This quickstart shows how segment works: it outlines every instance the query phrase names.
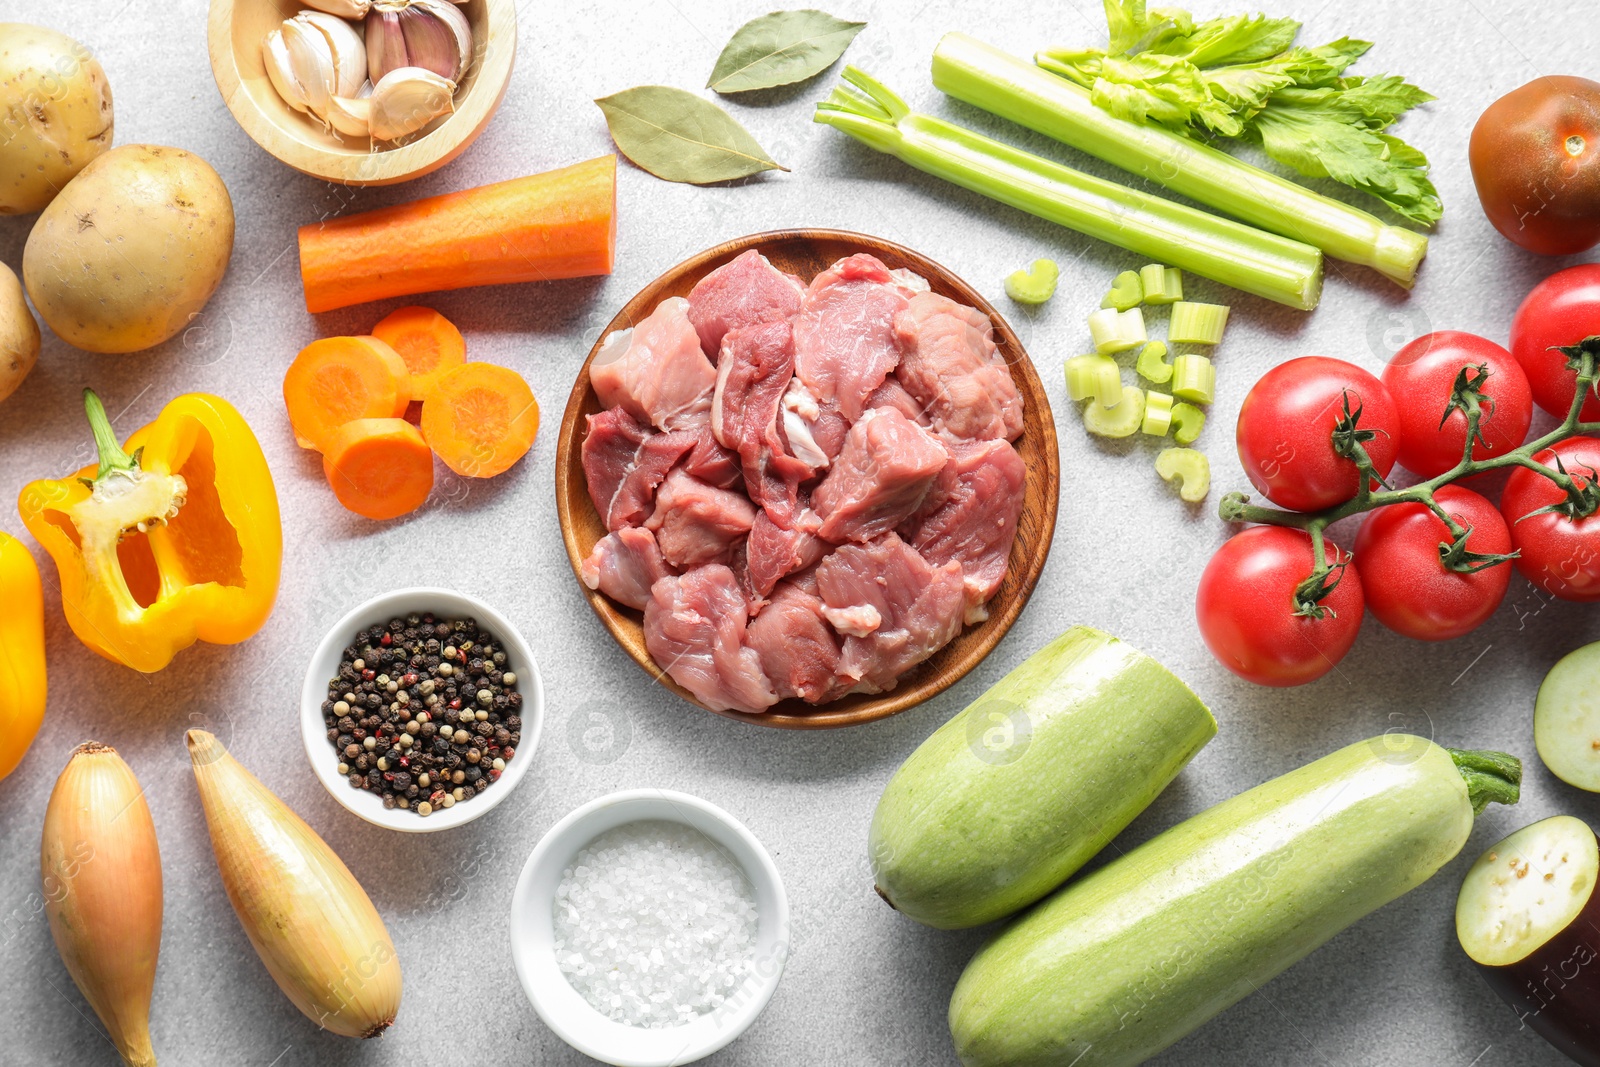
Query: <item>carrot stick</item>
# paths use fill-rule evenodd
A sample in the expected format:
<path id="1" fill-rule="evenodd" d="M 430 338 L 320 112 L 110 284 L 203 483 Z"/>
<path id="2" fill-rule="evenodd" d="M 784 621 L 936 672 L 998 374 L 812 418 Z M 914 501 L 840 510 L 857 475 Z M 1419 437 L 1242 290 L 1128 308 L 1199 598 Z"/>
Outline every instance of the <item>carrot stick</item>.
<path id="1" fill-rule="evenodd" d="M 283 388 L 288 415 L 299 446 L 319 450 L 336 429 L 354 419 L 398 417 L 404 413 L 411 396 L 410 376 L 404 361 L 389 345 L 373 336 L 323 338 L 303 348 L 286 372 Z"/>
<path id="2" fill-rule="evenodd" d="M 389 297 L 483 285 L 610 274 L 615 244 L 615 156 L 605 156 L 563 169 L 302 226 L 297 237 L 307 310 L 315 313 Z"/>
<path id="3" fill-rule="evenodd" d="M 520 375 L 505 367 L 470 361 L 444 375 L 423 405 L 421 430 L 430 447 L 453 472 L 468 477 L 493 477 L 510 468 L 530 449 L 539 427 L 539 409 L 532 392 Z"/>
<path id="4" fill-rule="evenodd" d="M 445 317 L 431 308 L 410 305 L 394 311 L 373 327 L 372 334 L 390 345 L 403 359 L 410 373 L 412 401 L 424 400 L 441 375 L 466 361 L 466 344 L 459 330 Z"/>
<path id="5" fill-rule="evenodd" d="M 390 519 L 416 510 L 427 499 L 434 481 L 433 455 L 418 430 L 400 418 L 373 418 L 348 421 L 330 437 L 323 459 L 324 475 L 340 503 L 352 512 L 376 520 Z"/>

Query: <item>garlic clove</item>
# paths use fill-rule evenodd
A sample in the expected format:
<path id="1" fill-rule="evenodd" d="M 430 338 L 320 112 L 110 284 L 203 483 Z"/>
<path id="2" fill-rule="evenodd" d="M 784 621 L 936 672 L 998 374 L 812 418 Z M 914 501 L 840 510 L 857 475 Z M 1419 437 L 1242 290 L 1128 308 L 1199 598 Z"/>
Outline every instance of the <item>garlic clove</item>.
<path id="1" fill-rule="evenodd" d="M 319 117 L 325 115 L 332 87 L 335 83 L 334 57 L 326 36 L 308 23 L 290 19 L 283 24 L 281 31 L 295 80 L 304 90 L 307 110 Z"/>
<path id="2" fill-rule="evenodd" d="M 306 92 L 296 79 L 281 29 L 276 29 L 267 36 L 263 44 L 263 60 L 268 77 L 279 96 L 294 110 L 302 112 L 307 111 Z"/>
<path id="3" fill-rule="evenodd" d="M 401 25 L 401 6 L 392 3 L 381 3 L 373 8 L 364 23 L 365 28 L 369 78 L 375 85 L 389 72 L 407 66 L 406 45 Z"/>
<path id="4" fill-rule="evenodd" d="M 306 10 L 299 13 L 293 20 L 315 28 L 326 40 L 332 60 L 333 77 L 329 83 L 329 95 L 349 97 L 354 95 L 366 77 L 367 69 L 366 47 L 362 37 L 350 23 L 341 18 L 319 11 Z"/>
<path id="5" fill-rule="evenodd" d="M 311 8 L 345 19 L 361 20 L 366 17 L 371 7 L 371 0 L 301 0 Z"/>
<path id="6" fill-rule="evenodd" d="M 361 97 L 353 98 L 334 96 L 330 100 L 326 117 L 330 125 L 341 134 L 350 137 L 364 139 L 370 137 L 371 99 Z"/>
<path id="7" fill-rule="evenodd" d="M 436 118 L 453 111 L 454 82 L 440 76 L 435 72 L 418 67 L 402 67 L 387 74 L 375 86 L 370 101 L 370 129 L 372 138 L 382 141 L 392 141 L 421 129 Z"/>
<path id="8" fill-rule="evenodd" d="M 463 12 L 448 0 L 411 0 L 401 14 L 401 23 L 409 65 L 431 70 L 449 80 L 459 82 L 472 60 L 473 42 L 471 27 Z"/>

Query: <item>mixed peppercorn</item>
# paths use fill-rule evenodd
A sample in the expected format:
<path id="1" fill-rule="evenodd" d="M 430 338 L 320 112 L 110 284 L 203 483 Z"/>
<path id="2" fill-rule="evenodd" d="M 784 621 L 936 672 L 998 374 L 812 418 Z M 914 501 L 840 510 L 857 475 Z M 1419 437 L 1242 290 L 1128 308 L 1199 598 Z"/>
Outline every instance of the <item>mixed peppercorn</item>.
<path id="1" fill-rule="evenodd" d="M 339 771 L 354 787 L 380 794 L 386 809 L 398 807 L 425 816 L 481 793 L 499 778 L 520 743 L 522 697 L 504 649 L 472 619 L 450 620 L 415 614 L 360 631 L 344 650 L 337 677 L 331 680 L 322 708 L 329 738 L 339 758 Z"/>

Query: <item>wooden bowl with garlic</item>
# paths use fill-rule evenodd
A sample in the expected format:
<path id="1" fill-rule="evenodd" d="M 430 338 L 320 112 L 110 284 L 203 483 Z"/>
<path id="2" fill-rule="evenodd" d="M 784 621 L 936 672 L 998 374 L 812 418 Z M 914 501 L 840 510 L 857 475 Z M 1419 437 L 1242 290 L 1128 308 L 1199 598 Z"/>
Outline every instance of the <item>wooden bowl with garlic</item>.
<path id="1" fill-rule="evenodd" d="M 388 185 L 427 174 L 458 156 L 483 130 L 505 94 L 515 57 L 517 12 L 509 0 L 211 0 L 207 40 L 213 73 L 227 106 L 250 137 L 275 157 L 308 175 L 347 185 Z"/>

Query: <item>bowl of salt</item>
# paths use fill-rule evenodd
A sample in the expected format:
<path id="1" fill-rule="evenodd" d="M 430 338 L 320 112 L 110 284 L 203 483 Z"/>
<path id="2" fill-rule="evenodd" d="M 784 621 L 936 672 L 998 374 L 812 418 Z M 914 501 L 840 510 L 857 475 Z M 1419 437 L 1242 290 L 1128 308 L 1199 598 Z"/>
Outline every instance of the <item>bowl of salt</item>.
<path id="1" fill-rule="evenodd" d="M 510 943 L 519 980 L 537 1014 L 561 1039 L 592 1058 L 621 1067 L 664 1067 L 696 1061 L 726 1046 L 749 1027 L 774 994 L 790 947 L 789 908 L 779 872 L 765 847 L 734 817 L 704 800 L 671 790 L 637 789 L 603 796 L 569 813 L 544 836 L 525 863 L 513 897 Z"/>

